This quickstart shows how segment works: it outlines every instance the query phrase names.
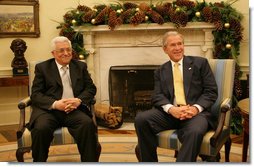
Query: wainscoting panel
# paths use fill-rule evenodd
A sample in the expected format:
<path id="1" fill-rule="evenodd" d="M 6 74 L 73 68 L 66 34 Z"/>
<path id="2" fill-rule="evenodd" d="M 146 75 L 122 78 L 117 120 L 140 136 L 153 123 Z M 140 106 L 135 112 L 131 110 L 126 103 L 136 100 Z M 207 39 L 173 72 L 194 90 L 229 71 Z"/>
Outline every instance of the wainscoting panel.
<path id="1" fill-rule="evenodd" d="M 24 86 L 20 86 L 22 87 L 0 87 L 0 93 L 1 91 L 0 98 L 0 125 L 5 125 L 18 124 L 19 120 L 19 115 L 18 102 L 22 99 L 28 95 L 28 87 Z"/>

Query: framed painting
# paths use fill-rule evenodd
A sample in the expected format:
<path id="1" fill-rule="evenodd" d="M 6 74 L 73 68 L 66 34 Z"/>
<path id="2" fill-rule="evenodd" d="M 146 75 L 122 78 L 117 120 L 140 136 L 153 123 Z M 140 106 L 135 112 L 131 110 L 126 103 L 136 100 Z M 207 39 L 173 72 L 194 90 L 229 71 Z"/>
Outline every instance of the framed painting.
<path id="1" fill-rule="evenodd" d="M 10 37 L 39 37 L 40 35 L 39 20 L 39 4 L 38 0 L 14 0 L 12 1 L 0 0 L 0 36 L 1 38 Z"/>

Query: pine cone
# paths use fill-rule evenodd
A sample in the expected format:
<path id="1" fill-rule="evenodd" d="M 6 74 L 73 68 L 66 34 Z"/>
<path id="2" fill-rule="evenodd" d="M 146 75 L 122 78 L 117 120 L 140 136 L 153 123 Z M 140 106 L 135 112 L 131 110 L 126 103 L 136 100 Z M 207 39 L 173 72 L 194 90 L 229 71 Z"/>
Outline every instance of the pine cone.
<path id="1" fill-rule="evenodd" d="M 239 21 L 235 19 L 232 19 L 229 21 L 230 27 L 233 31 L 234 29 L 234 38 L 239 41 L 241 41 L 243 37 L 243 32 L 242 34 L 243 28 L 244 27 L 242 27 L 240 22 Z"/>
<path id="2" fill-rule="evenodd" d="M 237 64 L 236 64 L 235 68 L 235 72 L 234 87 L 234 92 L 238 100 L 239 99 L 240 99 L 242 95 L 243 92 L 242 91 L 241 83 L 239 77 L 240 79 L 241 74 L 239 65 Z"/>
<path id="3" fill-rule="evenodd" d="M 221 21 L 222 16 L 220 12 L 218 11 L 220 10 L 213 10 L 212 13 L 212 18 L 213 22 L 216 22 Z"/>
<path id="4" fill-rule="evenodd" d="M 156 12 L 158 12 L 161 16 L 165 16 L 168 15 L 168 10 L 169 10 L 166 6 L 162 5 L 156 5 L 156 9 L 155 7 Z"/>
<path id="5" fill-rule="evenodd" d="M 181 11 L 177 12 L 175 11 L 171 11 L 170 14 L 170 18 L 171 22 L 175 24 L 178 29 L 180 26 L 186 27 L 185 26 L 187 25 L 188 21 L 188 16 L 185 12 Z"/>
<path id="6" fill-rule="evenodd" d="M 214 23 L 216 30 L 222 30 L 223 28 L 223 24 L 221 20 L 215 22 Z"/>
<path id="7" fill-rule="evenodd" d="M 83 5 L 78 5 L 77 10 L 84 12 L 88 12 L 92 10 L 91 8 Z"/>
<path id="8" fill-rule="evenodd" d="M 178 18 L 181 26 L 184 27 L 187 25 L 188 21 L 188 14 L 185 12 L 179 12 L 178 14 Z"/>
<path id="9" fill-rule="evenodd" d="M 176 0 L 175 4 L 180 7 L 184 7 L 183 6 L 187 7 L 187 10 L 191 9 L 195 7 L 195 3 L 189 0 Z"/>
<path id="10" fill-rule="evenodd" d="M 59 35 L 67 37 L 71 42 L 74 38 L 75 34 L 75 32 L 73 31 L 69 31 L 61 30 L 59 34 Z"/>
<path id="11" fill-rule="evenodd" d="M 132 17 L 131 16 L 130 23 L 130 24 L 137 25 L 143 22 L 144 20 L 145 22 L 145 16 L 144 12 L 140 11 L 139 12 L 135 12 L 137 13 Z"/>
<path id="12" fill-rule="evenodd" d="M 131 16 L 133 16 L 135 12 L 135 9 L 129 9 L 125 11 L 119 16 L 119 19 L 122 20 L 122 23 L 129 23 L 129 18 L 130 20 Z"/>
<path id="13" fill-rule="evenodd" d="M 81 17 L 81 18 L 83 22 L 88 23 L 90 23 L 92 19 L 96 16 L 96 12 L 92 10 L 87 12 Z"/>
<path id="14" fill-rule="evenodd" d="M 209 7 L 207 6 L 202 9 L 203 16 L 206 22 L 208 22 L 212 23 L 213 19 L 212 13 L 212 9 Z"/>
<path id="15" fill-rule="evenodd" d="M 116 10 L 115 12 L 114 10 L 109 13 L 108 25 L 110 29 L 110 30 L 114 30 L 115 28 L 118 24 L 117 17 L 117 15 Z"/>
<path id="16" fill-rule="evenodd" d="M 68 23 L 72 23 L 71 22 L 74 18 L 73 14 L 71 12 L 67 12 L 63 17 L 64 18 L 64 22 Z"/>
<path id="17" fill-rule="evenodd" d="M 137 8 L 139 6 L 137 4 L 129 2 L 127 2 L 123 4 L 123 6 L 126 10 L 134 8 Z"/>
<path id="18" fill-rule="evenodd" d="M 95 20 L 94 24 L 99 24 L 105 21 L 106 21 L 107 18 L 110 12 L 111 11 L 113 10 L 109 7 L 105 7 L 95 18 Z"/>
<path id="19" fill-rule="evenodd" d="M 160 24 L 160 25 L 164 23 L 164 19 L 163 18 L 160 14 L 153 10 L 149 11 L 146 13 L 151 16 L 149 17 L 156 23 Z"/>

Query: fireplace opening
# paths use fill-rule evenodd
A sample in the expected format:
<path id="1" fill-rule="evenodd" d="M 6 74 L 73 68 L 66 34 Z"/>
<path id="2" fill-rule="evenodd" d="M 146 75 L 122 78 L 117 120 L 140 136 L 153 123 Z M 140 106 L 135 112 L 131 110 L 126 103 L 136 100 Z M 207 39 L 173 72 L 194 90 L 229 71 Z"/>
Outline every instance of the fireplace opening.
<path id="1" fill-rule="evenodd" d="M 152 108 L 151 101 L 151 97 L 154 87 L 154 70 L 160 66 L 158 65 L 129 65 L 127 66 L 112 66 L 110 67 L 108 83 L 109 87 L 109 97 L 111 106 L 118 106 L 123 107 L 123 122 L 133 122 L 137 112 L 143 111 Z"/>

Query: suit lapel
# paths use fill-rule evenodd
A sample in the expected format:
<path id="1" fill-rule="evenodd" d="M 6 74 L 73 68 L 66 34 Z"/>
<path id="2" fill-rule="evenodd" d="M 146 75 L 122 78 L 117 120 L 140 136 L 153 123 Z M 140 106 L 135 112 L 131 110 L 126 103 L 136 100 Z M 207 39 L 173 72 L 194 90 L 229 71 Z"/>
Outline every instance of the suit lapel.
<path id="1" fill-rule="evenodd" d="M 187 97 L 190 87 L 192 77 L 193 73 L 193 64 L 192 59 L 191 61 L 188 57 L 184 56 L 183 63 L 183 75 L 184 87 L 185 97 Z"/>
<path id="2" fill-rule="evenodd" d="M 62 86 L 62 83 L 60 74 L 56 64 L 54 60 L 53 63 L 54 64 L 50 67 L 52 67 L 52 71 L 51 69 L 49 73 L 52 74 L 53 77 L 60 86 Z"/>
<path id="3" fill-rule="evenodd" d="M 165 66 L 164 68 L 166 69 L 161 71 L 164 71 L 165 73 L 161 75 L 166 77 L 165 78 L 166 86 L 172 98 L 174 96 L 173 91 L 174 93 L 173 84 L 173 77 L 172 68 L 171 61 L 169 61 Z"/>
<path id="4" fill-rule="evenodd" d="M 76 68 L 76 67 L 72 61 L 69 63 L 70 71 L 70 75 L 73 91 L 74 89 L 74 85 L 76 84 L 78 77 L 77 71 L 78 71 Z"/>

